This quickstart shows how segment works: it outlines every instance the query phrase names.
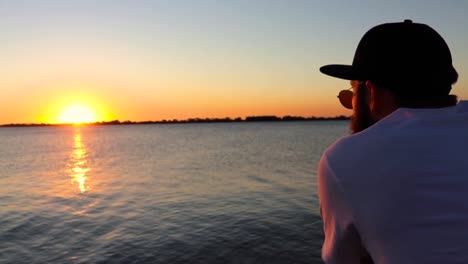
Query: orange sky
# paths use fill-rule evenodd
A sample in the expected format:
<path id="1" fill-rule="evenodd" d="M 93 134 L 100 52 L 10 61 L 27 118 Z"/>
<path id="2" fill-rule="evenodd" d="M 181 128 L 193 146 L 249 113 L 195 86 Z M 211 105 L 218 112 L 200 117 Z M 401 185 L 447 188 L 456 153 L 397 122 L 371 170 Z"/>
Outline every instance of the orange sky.
<path id="1" fill-rule="evenodd" d="M 386 22 L 401 21 L 406 18 L 431 25 L 440 32 L 451 48 L 455 66 L 460 74 L 459 81 L 452 92 L 468 100 L 468 38 L 453 25 L 468 24 L 468 19 L 463 10 L 468 9 L 468 3 L 458 2 L 448 5 L 435 1 L 417 1 L 405 3 L 376 3 L 371 0 L 352 5 L 347 1 L 332 1 L 324 3 L 313 1 L 241 1 L 230 3 L 219 1 L 168 2 L 148 1 L 129 2 L 87 1 L 66 2 L 44 0 L 40 1 L 11 1 L 1 5 L 0 47 L 0 124 L 15 123 L 56 123 L 64 120 L 63 113 L 73 105 L 81 105 L 93 113 L 97 121 L 122 120 L 135 121 L 216 117 L 243 117 L 251 115 L 275 115 L 326 116 L 349 115 L 350 111 L 341 107 L 336 97 L 339 91 L 349 87 L 348 81 L 330 78 L 319 73 L 319 66 L 332 63 L 350 64 L 359 39 L 372 26 Z"/>

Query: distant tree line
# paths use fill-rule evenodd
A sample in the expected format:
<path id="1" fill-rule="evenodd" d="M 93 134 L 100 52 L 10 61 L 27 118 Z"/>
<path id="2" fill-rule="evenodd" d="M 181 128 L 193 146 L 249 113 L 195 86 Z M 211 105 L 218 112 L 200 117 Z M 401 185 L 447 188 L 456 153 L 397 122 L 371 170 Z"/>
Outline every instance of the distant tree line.
<path id="1" fill-rule="evenodd" d="M 234 118 L 224 117 L 226 118 L 192 118 L 181 120 L 176 119 L 168 120 L 164 119 L 159 121 L 132 121 L 128 120 L 124 121 L 117 120 L 97 122 L 89 123 L 85 123 L 88 125 L 121 125 L 144 124 L 167 124 L 190 123 L 217 123 L 240 122 L 268 122 L 291 121 L 320 121 L 343 120 L 349 120 L 349 117 L 343 115 L 332 117 L 319 117 L 311 116 L 313 117 L 292 116 L 288 115 L 281 117 L 276 116 L 272 115 L 264 115 L 262 116 L 248 116 L 244 119 L 240 117 Z M 49 124 L 43 123 L 37 124 L 32 123 L 28 124 L 12 124 L 0 125 L 6 127 L 45 126 L 55 126 L 70 125 L 68 124 Z"/>
<path id="2" fill-rule="evenodd" d="M 182 123 L 215 123 L 238 122 L 265 122 L 288 121 L 318 121 L 341 120 L 349 120 L 349 117 L 341 115 L 334 117 L 313 117 L 289 116 L 289 115 L 281 117 L 266 115 L 268 116 L 247 116 L 244 120 L 240 117 L 234 118 L 224 117 L 226 118 L 191 118 L 183 120 L 174 119 L 170 120 L 150 121 L 138 121 L 140 122 L 132 121 L 121 121 L 117 120 L 100 122 L 92 123 L 98 125 L 109 125 L 142 124 L 159 124 Z"/>

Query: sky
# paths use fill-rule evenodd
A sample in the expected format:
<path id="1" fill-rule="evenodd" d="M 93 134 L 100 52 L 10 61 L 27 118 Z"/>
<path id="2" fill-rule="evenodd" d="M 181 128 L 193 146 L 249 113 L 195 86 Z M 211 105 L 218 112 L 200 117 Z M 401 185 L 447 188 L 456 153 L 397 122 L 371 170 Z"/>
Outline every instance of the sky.
<path id="1" fill-rule="evenodd" d="M 349 88 L 349 81 L 331 78 L 321 74 L 318 69 L 325 64 L 351 64 L 356 46 L 364 33 L 377 24 L 402 21 L 408 18 L 416 22 L 428 24 L 442 35 L 451 49 L 454 65 L 460 76 L 451 93 L 468 100 L 468 36 L 465 32 L 468 25 L 468 1 L 378 1 L 234 0 L 230 1 L 206 0 L 131 1 L 115 0 L 88 1 L 46 0 L 0 0 L 0 124 L 15 123 L 55 123 L 68 120 L 62 117 L 79 106 L 87 110 L 74 114 L 95 115 L 91 119 L 105 121 L 117 119 L 139 121 L 168 119 L 242 117 L 253 115 L 275 115 L 326 116 L 349 115 L 350 111 L 341 107 L 336 97 L 340 90 Z"/>

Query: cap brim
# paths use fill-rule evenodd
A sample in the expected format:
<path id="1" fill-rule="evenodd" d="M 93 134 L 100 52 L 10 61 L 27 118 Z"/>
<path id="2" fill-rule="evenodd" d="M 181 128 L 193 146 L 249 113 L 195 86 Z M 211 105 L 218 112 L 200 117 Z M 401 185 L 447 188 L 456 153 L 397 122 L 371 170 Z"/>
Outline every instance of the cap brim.
<path id="1" fill-rule="evenodd" d="M 333 64 L 331 65 L 326 65 L 321 67 L 320 70 L 321 73 L 334 77 L 349 80 L 358 80 L 362 79 L 362 76 L 356 72 L 354 68 L 352 66 L 348 65 L 343 65 Z"/>

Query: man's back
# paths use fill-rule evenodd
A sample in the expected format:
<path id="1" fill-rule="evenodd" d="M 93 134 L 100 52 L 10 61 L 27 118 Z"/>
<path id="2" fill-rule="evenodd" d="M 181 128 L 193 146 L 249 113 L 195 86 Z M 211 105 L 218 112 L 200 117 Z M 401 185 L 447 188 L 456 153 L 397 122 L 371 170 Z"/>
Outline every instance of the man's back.
<path id="1" fill-rule="evenodd" d="M 468 102 L 461 102 L 458 106 L 436 109 L 409 109 L 401 108 L 362 132 L 339 140 L 326 151 L 321 161 L 319 171 L 319 190 L 324 209 L 323 214 L 325 223 L 328 227 L 323 252 L 324 260 L 347 260 L 346 251 L 340 250 L 341 247 L 357 248 L 356 243 L 361 243 L 371 255 L 375 263 L 466 263 L 468 259 Z"/>

